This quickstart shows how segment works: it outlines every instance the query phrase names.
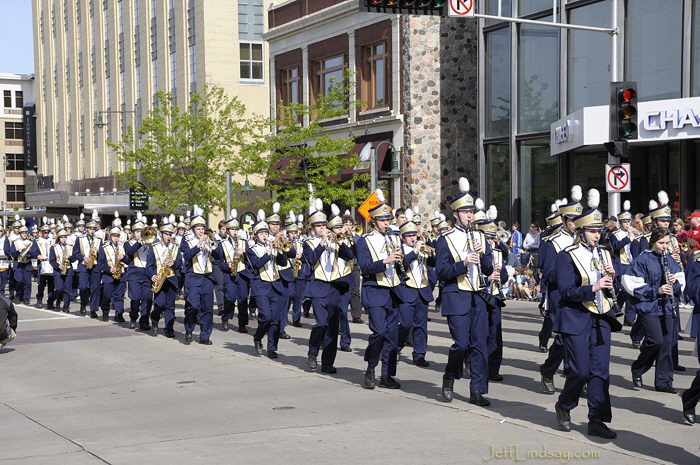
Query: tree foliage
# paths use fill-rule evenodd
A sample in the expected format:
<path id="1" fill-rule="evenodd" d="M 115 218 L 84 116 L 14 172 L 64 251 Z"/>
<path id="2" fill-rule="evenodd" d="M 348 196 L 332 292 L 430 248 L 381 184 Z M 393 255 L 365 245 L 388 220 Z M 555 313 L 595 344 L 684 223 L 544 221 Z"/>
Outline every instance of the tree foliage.
<path id="1" fill-rule="evenodd" d="M 207 86 L 202 93 L 193 93 L 185 109 L 173 104 L 171 93 L 157 92 L 155 106 L 144 119 L 136 132 L 130 127 L 120 142 L 110 144 L 127 168 L 116 175 L 120 181 L 132 187 L 140 181 L 144 183 L 150 197 L 151 208 L 172 212 L 181 211 L 195 204 L 207 211 L 217 208 L 224 209 L 226 202 L 225 170 L 231 170 L 233 174 L 257 169 L 253 162 L 265 148 L 264 131 L 267 123 L 264 117 L 246 114 L 246 106 L 236 98 L 228 96 L 221 87 Z M 234 205 L 243 204 L 234 198 Z"/>

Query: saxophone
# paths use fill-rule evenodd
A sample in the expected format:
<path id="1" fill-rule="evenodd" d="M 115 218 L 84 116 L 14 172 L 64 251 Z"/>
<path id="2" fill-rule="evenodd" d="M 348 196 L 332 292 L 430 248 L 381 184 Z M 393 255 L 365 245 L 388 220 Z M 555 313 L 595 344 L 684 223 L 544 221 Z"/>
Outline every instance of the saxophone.
<path id="1" fill-rule="evenodd" d="M 112 274 L 113 279 L 118 280 L 122 277 L 124 270 L 124 263 L 120 260 L 119 260 L 118 256 L 119 248 L 115 249 L 115 262 L 116 260 L 115 267 L 114 265 L 116 271 Z"/>
<path id="2" fill-rule="evenodd" d="M 61 276 L 66 276 L 68 269 L 70 266 L 70 258 L 68 255 L 67 251 L 67 247 L 63 247 L 63 258 L 62 262 L 63 268 L 61 271 Z"/>
<path id="3" fill-rule="evenodd" d="M 162 264 L 161 269 L 158 273 L 156 282 L 153 283 L 152 287 L 152 291 L 154 294 L 160 291 L 166 279 L 175 275 L 173 269 L 165 265 L 168 261 L 172 260 L 173 251 L 178 248 L 172 244 L 171 245 L 166 260 Z"/>
<path id="4" fill-rule="evenodd" d="M 90 251 L 90 253 L 85 262 L 87 269 L 91 270 L 94 266 L 96 262 L 97 258 L 97 252 L 94 247 L 91 246 Z M 95 240 L 97 239 L 92 239 Z"/>
<path id="5" fill-rule="evenodd" d="M 298 277 L 299 272 L 301 268 L 302 264 L 301 260 L 296 258 L 292 259 L 294 260 L 293 265 L 293 274 L 295 279 L 299 278 Z M 295 242 L 295 250 L 298 251 L 298 247 L 301 247 L 302 242 L 298 240 L 296 241 Z"/>
<path id="6" fill-rule="evenodd" d="M 234 245 L 233 243 L 234 251 L 234 255 L 232 259 L 232 261 L 229 265 L 231 272 L 231 276 L 235 278 L 237 276 L 239 264 L 240 262 L 240 256 L 237 252 L 238 246 L 238 237 L 237 239 L 236 237 Z"/>

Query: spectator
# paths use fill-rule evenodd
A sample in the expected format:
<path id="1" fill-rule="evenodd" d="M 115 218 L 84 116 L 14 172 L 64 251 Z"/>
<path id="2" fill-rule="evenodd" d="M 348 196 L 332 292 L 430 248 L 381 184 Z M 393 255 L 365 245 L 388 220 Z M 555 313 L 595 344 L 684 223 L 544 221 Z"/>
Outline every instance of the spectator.
<path id="1" fill-rule="evenodd" d="M 537 268 L 537 254 L 540 243 L 541 228 L 535 223 L 530 225 L 530 229 L 526 235 L 523 244 L 523 252 L 521 255 L 521 264 L 527 267 L 531 256 L 534 256 L 533 268 Z"/>
<path id="2" fill-rule="evenodd" d="M 700 249 L 700 212 L 696 211 L 691 214 L 688 219 L 690 226 L 689 236 L 687 241 L 692 249 L 695 250 Z"/>
<path id="3" fill-rule="evenodd" d="M 520 225 L 517 221 L 512 224 L 511 230 L 512 230 L 509 246 L 509 250 L 508 263 L 512 266 L 516 266 L 521 264 L 520 260 L 520 256 L 522 247 L 522 234 L 519 230 Z"/>
<path id="4" fill-rule="evenodd" d="M 682 219 L 678 218 L 674 221 L 675 229 L 674 233 L 677 235 L 678 242 L 680 243 L 684 242 L 687 238 L 689 234 L 688 229 L 685 222 Z"/>

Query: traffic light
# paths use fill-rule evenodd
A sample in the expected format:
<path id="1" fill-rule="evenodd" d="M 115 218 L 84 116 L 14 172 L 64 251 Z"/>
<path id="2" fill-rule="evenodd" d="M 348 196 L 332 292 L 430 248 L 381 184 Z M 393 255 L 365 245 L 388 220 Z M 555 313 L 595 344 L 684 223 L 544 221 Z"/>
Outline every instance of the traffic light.
<path id="1" fill-rule="evenodd" d="M 635 139 L 638 137 L 637 91 L 637 86 L 636 82 L 626 81 L 621 82 L 611 82 L 611 89 L 610 116 L 610 131 L 609 136 L 611 141 Z"/>
<path id="2" fill-rule="evenodd" d="M 360 11 L 379 13 L 399 14 L 404 13 L 418 15 L 423 15 L 442 16 L 446 14 L 446 9 L 444 6 L 447 0 L 360 0 Z"/>

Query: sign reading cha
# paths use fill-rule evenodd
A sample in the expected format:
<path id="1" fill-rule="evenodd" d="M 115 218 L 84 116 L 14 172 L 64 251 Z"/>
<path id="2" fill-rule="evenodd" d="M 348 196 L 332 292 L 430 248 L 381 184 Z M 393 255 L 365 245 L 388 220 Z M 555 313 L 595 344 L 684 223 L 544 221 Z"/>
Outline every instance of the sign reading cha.
<path id="1" fill-rule="evenodd" d="M 692 107 L 679 108 L 660 110 L 647 111 L 643 121 L 644 127 L 647 131 L 662 131 L 668 128 L 677 129 L 684 129 L 685 126 L 690 125 L 694 128 L 700 128 L 700 116 Z"/>

